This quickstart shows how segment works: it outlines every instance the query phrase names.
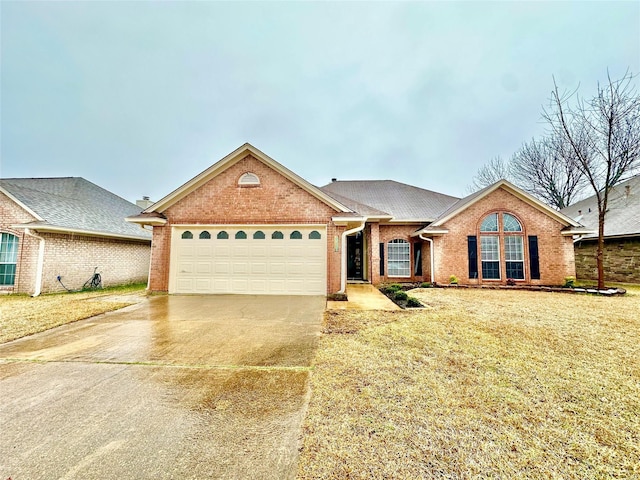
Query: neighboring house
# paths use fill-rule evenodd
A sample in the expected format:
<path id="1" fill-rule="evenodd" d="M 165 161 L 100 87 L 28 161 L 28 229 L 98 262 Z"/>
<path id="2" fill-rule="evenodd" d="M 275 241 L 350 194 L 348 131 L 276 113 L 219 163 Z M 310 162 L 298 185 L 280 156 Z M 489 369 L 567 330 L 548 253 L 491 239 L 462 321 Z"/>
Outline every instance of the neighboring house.
<path id="1" fill-rule="evenodd" d="M 605 242 L 603 254 L 605 281 L 631 282 L 640 283 L 640 175 L 637 175 L 617 185 L 610 191 L 607 211 L 605 217 Z M 561 210 L 564 214 L 589 227 L 594 233 L 580 236 L 574 241 L 577 277 L 581 279 L 597 280 L 596 254 L 598 234 L 598 209 L 595 195 Z"/>
<path id="2" fill-rule="evenodd" d="M 56 292 L 64 289 L 58 278 L 70 289 L 79 289 L 92 276 L 97 266 L 104 286 L 147 280 L 150 257 L 151 232 L 126 222 L 123 218 L 139 213 L 142 209 L 82 178 L 65 178 L 26 178 L 0 179 L 0 291 L 37 295 L 43 292 Z"/>
<path id="3" fill-rule="evenodd" d="M 334 181 L 321 188 L 315 187 L 249 144 L 245 144 L 179 188 L 128 221 L 154 227 L 149 290 L 176 293 L 309 294 L 321 295 L 344 291 L 347 281 L 384 282 L 411 282 L 432 281 L 448 284 L 452 274 L 462 283 L 500 285 L 512 278 L 517 284 L 562 285 L 566 276 L 575 275 L 572 236 L 585 230 L 580 224 L 545 205 L 506 181 L 501 181 L 468 197 L 461 199 L 392 181 Z"/>

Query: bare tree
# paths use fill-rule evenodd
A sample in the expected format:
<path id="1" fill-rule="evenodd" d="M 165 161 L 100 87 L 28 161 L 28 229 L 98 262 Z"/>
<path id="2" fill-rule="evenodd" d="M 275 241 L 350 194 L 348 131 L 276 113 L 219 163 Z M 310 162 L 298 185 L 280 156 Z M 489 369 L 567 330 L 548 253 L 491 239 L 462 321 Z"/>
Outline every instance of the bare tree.
<path id="1" fill-rule="evenodd" d="M 585 181 L 580 171 L 575 165 L 574 153 L 569 144 L 557 135 L 551 135 L 538 140 L 533 139 L 529 142 L 525 142 L 522 146 L 513 156 L 509 164 L 510 173 L 515 184 L 559 210 L 571 204 L 585 187 Z"/>
<path id="2" fill-rule="evenodd" d="M 603 259 L 605 219 L 610 191 L 614 185 L 640 168 L 640 98 L 633 83 L 634 76 L 627 71 L 620 80 L 612 80 L 609 74 L 605 85 L 598 84 L 597 93 L 592 99 L 586 100 L 577 94 L 577 90 L 569 93 L 561 94 L 555 81 L 549 108 L 543 111 L 543 117 L 549 124 L 554 135 L 565 140 L 573 153 L 571 161 L 584 177 L 595 193 L 598 209 L 598 242 L 596 255 L 598 274 L 598 288 L 604 288 L 604 274 Z"/>
<path id="3" fill-rule="evenodd" d="M 510 172 L 509 163 L 503 160 L 499 155 L 490 160 L 487 164 L 480 168 L 475 176 L 473 177 L 471 185 L 467 187 L 468 193 L 472 193 L 493 184 L 502 179 L 510 180 Z"/>

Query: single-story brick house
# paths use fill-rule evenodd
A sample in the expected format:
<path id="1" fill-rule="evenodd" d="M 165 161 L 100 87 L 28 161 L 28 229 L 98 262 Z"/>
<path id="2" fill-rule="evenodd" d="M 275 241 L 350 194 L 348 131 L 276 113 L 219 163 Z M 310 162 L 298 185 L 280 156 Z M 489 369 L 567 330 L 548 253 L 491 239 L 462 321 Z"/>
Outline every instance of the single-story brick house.
<path id="1" fill-rule="evenodd" d="M 618 184 L 610 191 L 607 212 L 605 218 L 605 242 L 603 254 L 605 281 L 640 283 L 640 174 Z M 597 267 L 596 260 L 598 221 L 597 199 L 594 195 L 562 210 L 564 214 L 589 227 L 593 233 L 578 236 L 574 242 L 577 278 L 587 280 L 597 280 Z"/>
<path id="2" fill-rule="evenodd" d="M 151 232 L 124 221 L 125 217 L 138 214 L 141 208 L 82 178 L 67 177 L 63 178 L 22 178 L 0 179 L 0 291 L 35 295 L 64 290 L 63 283 L 70 289 L 79 289 L 93 274 L 97 266 L 104 286 L 148 280 L 150 254 Z"/>
<path id="3" fill-rule="evenodd" d="M 575 274 L 572 236 L 585 230 L 579 223 L 552 209 L 506 181 L 502 181 L 462 199 L 392 181 L 334 181 L 323 187 L 314 186 L 249 144 L 245 144 L 136 216 L 129 217 L 127 221 L 154 226 L 149 290 L 177 293 L 310 294 L 322 295 L 344 291 L 347 281 L 363 281 L 372 283 L 430 281 L 447 284 L 452 274 L 465 284 L 504 284 L 510 279 L 523 284 L 562 284 L 565 277 Z"/>

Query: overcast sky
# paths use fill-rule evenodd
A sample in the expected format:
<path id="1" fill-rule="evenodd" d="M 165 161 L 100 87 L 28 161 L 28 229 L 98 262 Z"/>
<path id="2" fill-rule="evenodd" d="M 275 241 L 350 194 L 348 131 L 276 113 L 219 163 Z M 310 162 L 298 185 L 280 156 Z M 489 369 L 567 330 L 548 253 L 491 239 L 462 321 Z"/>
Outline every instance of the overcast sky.
<path id="1" fill-rule="evenodd" d="M 335 2 L 69 2 L 1 1 L 1 177 L 81 176 L 129 200 L 148 195 L 156 201 L 247 141 L 312 183 L 321 187 L 332 179 L 391 179 L 462 197 L 478 168 L 497 154 L 507 158 L 525 141 L 544 132 L 540 109 L 548 102 L 554 75 L 561 89 L 577 88 L 587 97 L 609 72 L 617 79 L 628 69 L 640 73 L 640 2 Z"/>

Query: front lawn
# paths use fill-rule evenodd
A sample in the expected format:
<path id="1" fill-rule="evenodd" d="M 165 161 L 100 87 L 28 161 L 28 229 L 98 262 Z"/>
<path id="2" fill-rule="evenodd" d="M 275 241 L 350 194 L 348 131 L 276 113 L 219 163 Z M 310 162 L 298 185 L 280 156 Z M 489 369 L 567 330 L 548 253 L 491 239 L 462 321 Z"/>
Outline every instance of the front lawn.
<path id="1" fill-rule="evenodd" d="M 24 295 L 6 295 L 0 296 L 0 343 L 2 343 L 68 323 L 118 309 L 136 303 L 136 298 L 132 294 L 143 295 L 146 284 L 129 285 L 74 293 L 58 293 L 32 297 Z"/>
<path id="2" fill-rule="evenodd" d="M 628 295 L 614 298 L 541 292 L 461 289 L 424 289 L 411 292 L 427 306 L 419 311 L 376 312 L 328 311 L 311 381 L 312 396 L 305 424 L 298 478 L 455 478 L 568 478 L 640 478 L 640 288 L 629 288 Z"/>

